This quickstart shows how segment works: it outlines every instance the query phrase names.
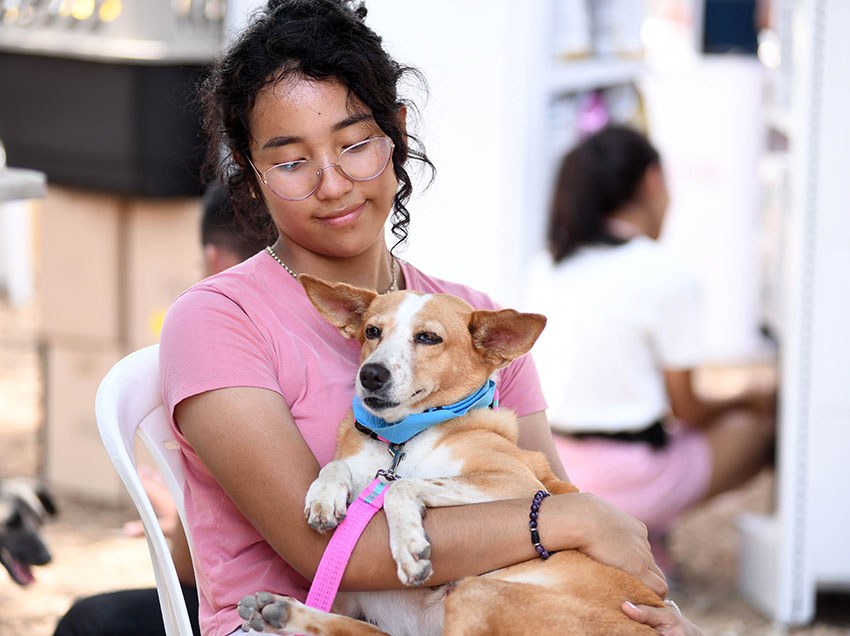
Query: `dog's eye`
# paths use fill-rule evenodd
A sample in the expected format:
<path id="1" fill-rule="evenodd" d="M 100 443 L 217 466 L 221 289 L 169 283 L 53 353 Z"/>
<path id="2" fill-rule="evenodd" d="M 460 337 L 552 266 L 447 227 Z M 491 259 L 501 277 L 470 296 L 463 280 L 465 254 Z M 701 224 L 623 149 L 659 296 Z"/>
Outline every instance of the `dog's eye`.
<path id="1" fill-rule="evenodd" d="M 433 333 L 429 332 L 418 332 L 414 337 L 414 341 L 416 344 L 433 345 L 439 344 L 443 342 L 442 338 Z"/>
<path id="2" fill-rule="evenodd" d="M 9 529 L 15 529 L 20 528 L 23 524 L 23 520 L 20 513 L 16 512 L 3 524 Z"/>
<path id="3" fill-rule="evenodd" d="M 365 338 L 369 340 L 376 339 L 380 338 L 381 334 L 381 330 L 377 327 L 370 325 L 364 331 Z"/>

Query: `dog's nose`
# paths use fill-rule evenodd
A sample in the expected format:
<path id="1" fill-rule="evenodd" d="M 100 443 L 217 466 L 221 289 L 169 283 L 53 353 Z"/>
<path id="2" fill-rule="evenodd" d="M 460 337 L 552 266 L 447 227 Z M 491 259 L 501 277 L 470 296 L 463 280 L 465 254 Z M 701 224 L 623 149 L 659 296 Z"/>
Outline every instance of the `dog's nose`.
<path id="1" fill-rule="evenodd" d="M 370 391 L 376 391 L 382 388 L 390 379 L 390 373 L 388 369 L 382 365 L 375 363 L 369 363 L 362 367 L 359 374 L 360 383 L 366 389 Z"/>

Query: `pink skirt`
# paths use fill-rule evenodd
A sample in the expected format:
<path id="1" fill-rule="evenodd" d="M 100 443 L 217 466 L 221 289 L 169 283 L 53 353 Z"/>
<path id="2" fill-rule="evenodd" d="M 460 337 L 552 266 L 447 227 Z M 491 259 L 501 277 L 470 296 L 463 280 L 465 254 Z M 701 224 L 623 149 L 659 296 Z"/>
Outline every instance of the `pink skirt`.
<path id="1" fill-rule="evenodd" d="M 712 461 L 710 445 L 702 432 L 678 428 L 669 431 L 668 443 L 663 449 L 653 450 L 648 444 L 595 438 L 576 439 L 553 432 L 554 443 L 571 481 L 582 491 L 593 493 L 646 524 L 651 534 L 664 534 L 677 517 L 707 496 L 711 474 Z"/>

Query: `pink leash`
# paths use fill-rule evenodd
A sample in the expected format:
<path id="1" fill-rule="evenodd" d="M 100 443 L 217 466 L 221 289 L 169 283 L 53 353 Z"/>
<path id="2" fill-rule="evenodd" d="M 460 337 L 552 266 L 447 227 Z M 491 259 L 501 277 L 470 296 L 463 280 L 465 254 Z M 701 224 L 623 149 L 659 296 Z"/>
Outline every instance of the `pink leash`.
<path id="1" fill-rule="evenodd" d="M 341 580 L 355 546 L 367 524 L 378 511 L 383 507 L 384 497 L 392 482 L 375 478 L 358 496 L 349 507 L 345 518 L 336 529 L 322 557 L 306 600 L 306 605 L 326 612 L 330 610 L 339 588 Z"/>

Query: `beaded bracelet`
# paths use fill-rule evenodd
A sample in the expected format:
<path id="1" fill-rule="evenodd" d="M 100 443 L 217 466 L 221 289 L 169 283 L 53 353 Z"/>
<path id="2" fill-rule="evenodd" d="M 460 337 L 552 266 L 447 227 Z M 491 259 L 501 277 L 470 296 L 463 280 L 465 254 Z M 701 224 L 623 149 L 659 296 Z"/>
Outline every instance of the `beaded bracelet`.
<path id="1" fill-rule="evenodd" d="M 541 559 L 545 560 L 549 558 L 550 554 L 540 542 L 538 530 L 538 519 L 540 506 L 544 498 L 551 494 L 544 490 L 539 490 L 534 496 L 531 505 L 529 516 L 529 526 L 531 534 L 531 541 L 537 553 Z"/>

